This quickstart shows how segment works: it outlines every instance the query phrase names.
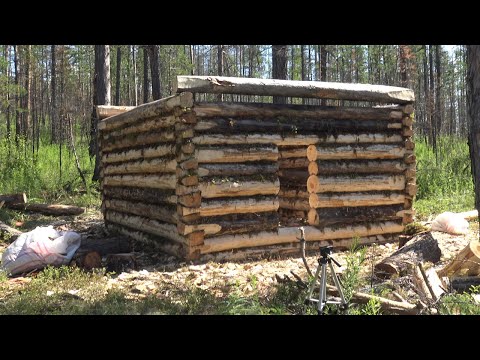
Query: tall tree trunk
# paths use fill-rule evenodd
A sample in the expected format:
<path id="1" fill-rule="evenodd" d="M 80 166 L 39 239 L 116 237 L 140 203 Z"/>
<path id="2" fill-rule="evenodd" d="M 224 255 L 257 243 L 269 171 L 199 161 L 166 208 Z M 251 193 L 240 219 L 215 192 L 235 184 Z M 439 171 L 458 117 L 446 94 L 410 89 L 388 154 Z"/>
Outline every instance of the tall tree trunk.
<path id="1" fill-rule="evenodd" d="M 116 85 L 115 104 L 117 107 L 120 103 L 120 87 L 121 81 L 120 83 L 121 75 L 121 47 L 119 44 L 117 47 L 116 72 Z"/>
<path id="2" fill-rule="evenodd" d="M 15 140 L 18 145 L 18 141 L 21 134 L 20 109 L 19 82 L 19 75 L 18 52 L 18 47 L 15 45 L 13 45 L 14 53 L 14 67 L 15 95 L 15 123 L 16 121 Z"/>
<path id="3" fill-rule="evenodd" d="M 58 142 L 57 131 L 57 114 L 56 91 L 56 46 L 51 44 L 51 116 L 50 114 L 51 120 L 51 144 Z"/>
<path id="4" fill-rule="evenodd" d="M 434 118 L 434 112 L 435 106 L 434 101 L 435 97 L 434 94 L 435 84 L 434 80 L 433 59 L 433 52 L 432 45 L 429 45 L 429 76 L 430 74 L 429 83 L 430 87 L 429 92 L 429 110 L 430 108 L 429 114 L 430 118 L 429 119 L 429 123 L 431 131 L 431 140 L 432 140 L 431 144 L 436 155 L 437 154 L 436 139 L 437 134 L 436 133 L 436 128 Z"/>
<path id="5" fill-rule="evenodd" d="M 224 68 L 223 61 L 223 45 L 218 45 L 217 48 L 217 65 L 218 69 L 217 70 L 218 76 L 223 76 L 223 66 Z M 223 101 L 223 94 L 218 94 L 217 99 L 218 97 L 218 101 Z"/>
<path id="6" fill-rule="evenodd" d="M 133 63 L 134 79 L 134 96 L 135 106 L 138 106 L 138 89 L 137 72 L 137 68 L 135 52 L 135 45 L 133 45 L 132 48 L 132 59 Z"/>
<path id="7" fill-rule="evenodd" d="M 287 79 L 287 45 L 272 45 L 272 79 Z M 273 96 L 273 103 L 280 104 L 286 104 L 286 97 L 282 96 Z"/>
<path id="8" fill-rule="evenodd" d="M 480 211 L 480 45 L 467 45 L 467 65 L 468 69 L 467 86 L 467 100 L 469 124 L 469 141 L 470 155 L 472 167 L 472 173 L 475 186 L 475 208 Z"/>
<path id="9" fill-rule="evenodd" d="M 320 57 L 320 61 L 321 73 L 320 78 L 322 82 L 326 82 L 327 80 L 327 58 L 326 45 L 321 45 L 320 50 L 321 50 Z M 321 101 L 321 105 L 324 106 L 326 105 L 326 99 L 322 99 Z"/>
<path id="10" fill-rule="evenodd" d="M 146 47 L 142 47 L 143 57 L 143 103 L 147 103 L 149 98 L 149 79 L 148 75 L 149 71 L 148 57 L 148 53 Z"/>
<path id="11" fill-rule="evenodd" d="M 6 69 L 6 76 L 7 74 L 6 82 L 7 80 L 6 86 L 7 84 L 6 91 L 6 99 L 7 103 L 6 112 L 6 136 L 7 140 L 9 140 L 11 136 L 11 122 L 10 115 L 11 111 L 10 96 L 10 85 L 9 83 L 11 74 L 10 73 L 10 49 L 9 45 L 5 45 L 4 53 L 5 63 L 7 68 Z"/>
<path id="12" fill-rule="evenodd" d="M 152 86 L 152 94 L 153 100 L 157 100 L 161 98 L 160 80 L 159 59 L 159 50 L 157 45 L 147 45 L 148 50 L 150 63 L 151 72 Z"/>
<path id="13" fill-rule="evenodd" d="M 97 130 L 98 120 L 95 114 L 96 113 L 95 108 L 96 105 L 110 105 L 111 94 L 110 93 L 110 52 L 109 45 L 95 45 L 95 64 L 94 87 L 95 89 L 94 94 L 91 127 L 92 125 L 91 140 L 90 147 L 94 149 L 95 157 L 95 167 L 92 179 L 94 181 L 99 180 L 99 150 L 97 140 Z"/>
<path id="14" fill-rule="evenodd" d="M 436 95 L 435 104 L 435 121 L 436 135 L 439 136 L 441 132 L 442 120 L 441 97 L 442 82 L 441 77 L 441 45 L 435 45 L 435 60 L 436 80 L 436 84 L 435 97 Z"/>
<path id="15" fill-rule="evenodd" d="M 32 45 L 27 45 L 26 50 L 26 56 L 25 67 L 26 71 L 25 80 L 25 87 L 27 91 L 26 98 L 26 113 L 24 131 L 24 136 L 28 139 L 33 137 L 29 130 L 32 128 L 32 110 L 33 112 L 32 105 L 33 100 L 32 81 L 32 68 L 31 49 Z"/>
<path id="16" fill-rule="evenodd" d="M 407 87 L 408 85 L 407 64 L 407 56 L 408 52 L 407 45 L 399 45 L 399 64 L 400 68 L 401 84 L 402 87 Z"/>

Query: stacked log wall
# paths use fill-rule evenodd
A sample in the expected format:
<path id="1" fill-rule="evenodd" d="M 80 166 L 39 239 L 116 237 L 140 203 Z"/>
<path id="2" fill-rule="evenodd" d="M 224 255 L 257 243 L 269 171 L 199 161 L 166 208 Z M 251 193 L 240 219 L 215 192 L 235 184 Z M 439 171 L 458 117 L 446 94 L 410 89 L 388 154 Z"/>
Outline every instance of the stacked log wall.
<path id="1" fill-rule="evenodd" d="M 102 194 L 102 210 L 107 228 L 127 235 L 152 247 L 180 257 L 188 257 L 192 252 L 188 237 L 183 236 L 178 230 L 182 220 L 178 212 L 178 206 L 199 206 L 199 198 L 189 193 L 179 194 L 178 187 L 194 185 L 195 174 L 182 174 L 179 170 L 190 171 L 196 162 L 186 158 L 192 153 L 189 139 L 193 136 L 192 123 L 195 119 L 191 112 L 193 101 L 192 94 L 183 93 L 134 108 L 127 108 L 128 112 L 120 112 L 99 122 L 99 140 L 101 164 L 100 174 Z M 102 114 L 101 108 L 97 113 Z"/>

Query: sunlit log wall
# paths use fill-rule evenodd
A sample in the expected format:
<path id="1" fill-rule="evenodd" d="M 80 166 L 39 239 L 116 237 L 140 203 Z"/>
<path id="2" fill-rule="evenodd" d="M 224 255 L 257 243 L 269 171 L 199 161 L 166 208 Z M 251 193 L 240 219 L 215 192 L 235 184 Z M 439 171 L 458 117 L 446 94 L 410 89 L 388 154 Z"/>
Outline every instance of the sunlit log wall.
<path id="1" fill-rule="evenodd" d="M 247 103 L 195 103 L 191 92 L 180 92 L 180 95 L 160 100 L 102 120 L 98 128 L 102 160 L 101 179 L 103 198 L 102 207 L 107 226 L 139 240 L 155 243 L 159 249 L 183 258 L 192 259 L 215 253 L 217 257 L 240 258 L 250 255 L 273 253 L 281 254 L 298 251 L 299 226 L 304 226 L 309 248 L 314 249 L 327 244 L 344 248 L 349 246 L 355 237 L 363 244 L 395 241 L 407 223 L 413 221 L 412 200 L 416 192 L 414 144 L 412 140 L 413 106 L 408 101 L 386 106 L 356 107 L 332 107 Z M 193 87 L 185 90 L 196 92 Z"/>

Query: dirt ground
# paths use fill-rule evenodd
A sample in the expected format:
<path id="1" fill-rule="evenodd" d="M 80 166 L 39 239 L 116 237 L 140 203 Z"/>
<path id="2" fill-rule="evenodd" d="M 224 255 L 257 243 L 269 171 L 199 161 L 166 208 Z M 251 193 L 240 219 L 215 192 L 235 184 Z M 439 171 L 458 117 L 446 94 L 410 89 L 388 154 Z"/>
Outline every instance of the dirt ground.
<path id="1" fill-rule="evenodd" d="M 122 288 L 128 292 L 131 298 L 141 298 L 149 294 L 161 291 L 168 284 L 193 284 L 201 289 L 206 290 L 218 296 L 225 296 L 233 286 L 246 296 L 258 291 L 259 295 L 266 294 L 276 281 L 276 274 L 282 278 L 286 275 L 292 277 L 292 271 L 303 279 L 308 279 L 300 254 L 281 258 L 238 262 L 223 262 L 191 263 L 180 261 L 174 257 L 164 254 L 151 254 L 136 252 L 138 266 L 136 270 L 130 270 L 111 277 L 109 286 Z M 478 238 L 478 222 L 471 221 L 468 235 L 455 236 L 439 232 L 432 232 L 433 237 L 437 239 L 442 252 L 441 260 L 433 266 L 440 268 L 451 258 L 469 243 L 471 239 Z M 72 222 L 60 220 L 52 224 L 58 230 L 73 230 L 81 233 L 85 236 L 104 236 L 105 232 L 99 213 L 81 217 Z M 373 276 L 373 266 L 397 249 L 397 244 L 373 245 L 367 248 L 366 258 L 361 271 L 367 278 Z M 336 269 L 338 273 L 344 272 L 347 252 L 334 252 L 333 257 L 343 266 Z M 307 261 L 313 272 L 317 268 L 318 255 L 307 256 Z M 412 298 L 407 286 L 402 293 L 406 299 Z M 360 290 L 367 291 L 372 282 Z"/>

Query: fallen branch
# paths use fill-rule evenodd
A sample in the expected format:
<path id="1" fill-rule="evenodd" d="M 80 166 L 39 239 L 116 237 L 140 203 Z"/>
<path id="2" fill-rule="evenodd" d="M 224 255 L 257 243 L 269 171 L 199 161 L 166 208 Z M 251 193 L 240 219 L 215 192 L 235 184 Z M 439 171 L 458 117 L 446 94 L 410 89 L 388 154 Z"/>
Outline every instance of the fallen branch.
<path id="1" fill-rule="evenodd" d="M 28 211 L 37 212 L 46 215 L 53 215 L 57 216 L 64 215 L 79 215 L 84 213 L 85 209 L 79 207 L 67 205 L 38 204 L 26 204 L 14 203 L 10 204 L 6 203 L 4 206 L 11 209 L 23 211 Z"/>
<path id="2" fill-rule="evenodd" d="M 7 225 L 2 222 L 0 222 L 0 238 L 4 239 L 6 234 L 9 239 L 9 240 L 13 241 L 19 236 L 23 233 L 22 232 Z"/>
<path id="3" fill-rule="evenodd" d="M 25 193 L 20 193 L 16 194 L 10 194 L 0 195 L 0 202 L 4 201 L 5 206 L 12 203 L 16 203 L 23 204 L 27 203 L 27 197 Z"/>

